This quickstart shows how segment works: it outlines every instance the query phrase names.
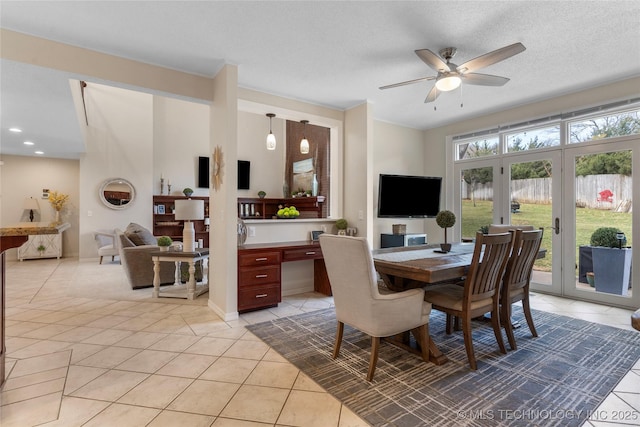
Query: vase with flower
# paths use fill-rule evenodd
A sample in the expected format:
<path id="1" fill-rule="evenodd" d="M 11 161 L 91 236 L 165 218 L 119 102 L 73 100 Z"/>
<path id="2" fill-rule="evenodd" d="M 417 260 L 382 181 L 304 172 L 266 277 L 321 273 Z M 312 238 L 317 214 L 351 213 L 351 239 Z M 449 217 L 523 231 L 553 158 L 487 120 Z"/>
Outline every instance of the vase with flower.
<path id="1" fill-rule="evenodd" d="M 49 192 L 48 200 L 55 211 L 55 222 L 57 223 L 61 222 L 60 217 L 60 213 L 63 209 L 69 198 L 69 195 L 60 192 L 54 191 Z"/>

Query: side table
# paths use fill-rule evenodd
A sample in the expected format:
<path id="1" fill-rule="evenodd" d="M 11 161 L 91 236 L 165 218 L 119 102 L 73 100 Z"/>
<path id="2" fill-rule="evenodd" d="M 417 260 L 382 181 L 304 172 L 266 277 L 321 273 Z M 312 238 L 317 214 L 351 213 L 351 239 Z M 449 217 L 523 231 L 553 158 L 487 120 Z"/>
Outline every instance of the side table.
<path id="1" fill-rule="evenodd" d="M 195 277 L 195 263 L 209 258 L 209 248 L 200 248 L 193 252 L 173 251 L 153 251 L 151 255 L 154 265 L 154 278 L 153 282 L 154 288 L 152 295 L 155 298 L 163 297 L 184 298 L 192 300 L 209 290 L 208 281 L 208 274 L 201 284 L 197 283 Z M 160 279 L 159 275 L 160 269 L 160 262 L 172 262 L 176 263 L 176 280 L 173 286 L 167 289 L 160 289 Z M 180 283 L 180 273 L 179 262 L 188 262 L 189 266 L 189 278 L 185 286 Z"/>

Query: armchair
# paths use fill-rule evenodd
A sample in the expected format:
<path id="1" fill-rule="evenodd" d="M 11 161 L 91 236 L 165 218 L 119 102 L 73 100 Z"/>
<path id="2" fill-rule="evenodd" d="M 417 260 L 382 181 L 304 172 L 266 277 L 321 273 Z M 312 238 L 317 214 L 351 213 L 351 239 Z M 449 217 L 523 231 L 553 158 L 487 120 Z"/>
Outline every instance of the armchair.
<path id="1" fill-rule="evenodd" d="M 98 249 L 99 260 L 99 264 L 102 264 L 103 258 L 105 256 L 111 256 L 112 262 L 115 261 L 115 256 L 119 256 L 119 239 L 117 238 L 115 230 L 98 230 L 93 233 Z"/>
<path id="2" fill-rule="evenodd" d="M 402 292 L 384 293 L 379 291 L 377 276 L 367 241 L 363 238 L 322 234 L 319 239 L 333 293 L 337 322 L 337 330 L 333 355 L 334 359 L 338 356 L 342 340 L 345 323 L 371 336 L 372 344 L 367 380 L 372 381 L 378 358 L 378 350 L 381 337 L 388 337 L 411 331 L 421 346 L 421 354 L 425 363 L 429 361 L 430 338 L 428 328 L 431 304 L 423 301 L 424 289 L 413 289 Z"/>
<path id="3" fill-rule="evenodd" d="M 132 289 L 136 289 L 146 287 L 152 287 L 154 275 L 151 253 L 159 250 L 159 246 L 155 245 L 140 245 L 136 246 L 121 230 L 116 230 L 120 248 L 120 259 Z M 175 280 L 175 265 L 171 263 L 160 263 L 160 284 L 173 284 Z"/>

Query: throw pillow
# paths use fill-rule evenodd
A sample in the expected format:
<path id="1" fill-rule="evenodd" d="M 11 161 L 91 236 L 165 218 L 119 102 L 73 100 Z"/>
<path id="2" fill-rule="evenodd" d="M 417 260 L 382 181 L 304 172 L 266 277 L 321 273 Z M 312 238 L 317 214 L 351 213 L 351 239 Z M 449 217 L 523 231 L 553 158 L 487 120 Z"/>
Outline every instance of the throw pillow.
<path id="1" fill-rule="evenodd" d="M 138 224 L 134 223 L 130 223 L 127 227 L 125 231 L 125 235 L 137 246 L 144 245 L 157 245 L 157 239 L 149 230 L 142 226 Z"/>

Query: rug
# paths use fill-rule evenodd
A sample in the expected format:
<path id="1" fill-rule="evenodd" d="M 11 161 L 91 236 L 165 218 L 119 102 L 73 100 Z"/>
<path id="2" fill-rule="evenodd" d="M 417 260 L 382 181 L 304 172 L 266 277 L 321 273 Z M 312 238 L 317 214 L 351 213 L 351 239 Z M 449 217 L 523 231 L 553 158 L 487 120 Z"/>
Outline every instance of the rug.
<path id="1" fill-rule="evenodd" d="M 407 427 L 435 426 L 581 426 L 585 421 L 640 357 L 640 333 L 629 331 L 545 312 L 532 310 L 539 338 L 532 338 L 519 306 L 514 306 L 514 319 L 524 325 L 515 330 L 518 350 L 500 354 L 490 323 L 474 322 L 473 337 L 478 369 L 472 372 L 469 368 L 461 331 L 447 336 L 444 332 L 444 314 L 434 311 L 431 316 L 430 328 L 431 336 L 450 361 L 441 366 L 423 362 L 419 357 L 383 341 L 373 382 L 369 383 L 365 378 L 369 363 L 370 338 L 346 324 L 340 355 L 336 360 L 331 359 L 336 326 L 335 313 L 332 308 L 248 326 L 252 332 L 371 425 Z"/>

